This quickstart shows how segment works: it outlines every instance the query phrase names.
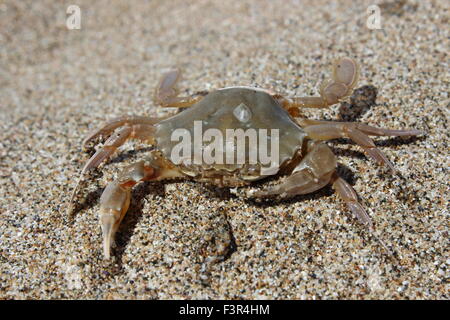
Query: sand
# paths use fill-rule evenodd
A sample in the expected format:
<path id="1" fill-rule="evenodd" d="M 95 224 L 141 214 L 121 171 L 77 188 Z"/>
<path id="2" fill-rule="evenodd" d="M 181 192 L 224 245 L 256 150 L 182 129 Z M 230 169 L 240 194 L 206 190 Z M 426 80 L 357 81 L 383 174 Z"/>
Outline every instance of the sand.
<path id="1" fill-rule="evenodd" d="M 75 1 L 81 8 L 81 30 L 68 30 L 66 9 L 73 1 L 13 1 L 0 1 L 0 298 L 187 299 L 448 299 L 449 295 L 449 119 L 449 1 L 409 1 L 400 3 L 373 1 L 283 1 Z M 381 237 L 395 253 L 394 259 L 385 253 L 377 240 L 354 219 L 330 187 L 308 196 L 299 196 L 289 201 L 257 203 L 238 198 L 225 189 L 210 187 L 192 181 L 171 183 L 146 183 L 134 189 L 131 208 L 118 234 L 112 261 L 102 260 L 101 231 L 98 222 L 99 198 L 106 183 L 116 176 L 125 165 L 144 157 L 149 147 L 135 142 L 126 143 L 112 159 L 90 174 L 79 193 L 75 215 L 66 215 L 70 194 L 80 170 L 94 150 L 81 151 L 82 137 L 108 119 L 125 114 L 161 116 L 175 111 L 158 109 L 151 98 L 162 72 L 176 65 L 183 70 L 182 94 L 189 94 L 232 85 L 248 85 L 271 89 L 286 95 L 316 95 L 320 82 L 328 77 L 333 59 L 345 56 L 355 57 L 361 64 L 361 78 L 351 99 L 328 109 L 305 111 L 308 118 L 355 121 L 391 128 L 415 128 L 428 132 L 417 138 L 376 138 L 376 143 L 401 173 L 398 177 L 366 158 L 360 148 L 347 140 L 329 141 L 341 164 L 339 172 L 355 186 Z M 381 7 L 381 29 L 367 28 L 367 7 L 375 3 Z"/>

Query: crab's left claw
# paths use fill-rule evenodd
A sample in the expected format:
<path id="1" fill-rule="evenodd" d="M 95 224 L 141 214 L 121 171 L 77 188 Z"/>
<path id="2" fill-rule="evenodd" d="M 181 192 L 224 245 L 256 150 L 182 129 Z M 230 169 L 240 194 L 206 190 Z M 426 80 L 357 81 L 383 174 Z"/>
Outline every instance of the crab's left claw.
<path id="1" fill-rule="evenodd" d="M 149 160 L 155 167 L 145 165 L 145 161 L 140 161 L 125 168 L 121 173 L 116 180 L 110 182 L 104 190 L 100 199 L 99 221 L 102 229 L 103 239 L 103 250 L 105 259 L 109 259 L 111 255 L 111 247 L 114 242 L 114 236 L 129 207 L 131 196 L 131 189 L 139 182 L 152 180 L 158 177 L 164 177 L 164 172 L 169 177 L 174 177 L 176 172 L 164 169 L 160 171 L 158 164 L 159 158 Z"/>
<path id="2" fill-rule="evenodd" d="M 324 81 L 320 87 L 320 96 L 311 96 L 286 98 L 281 98 L 281 102 L 284 108 L 294 117 L 298 117 L 299 113 L 298 108 L 326 108 L 343 100 L 350 96 L 358 80 L 359 74 L 359 67 L 356 61 L 350 58 L 342 58 L 335 61 L 333 65 L 333 73 L 332 78 Z"/>
<path id="3" fill-rule="evenodd" d="M 155 104 L 165 107 L 186 108 L 191 106 L 202 99 L 202 96 L 196 97 L 182 97 L 178 96 L 179 92 L 177 87 L 177 83 L 181 77 L 181 71 L 178 69 L 174 69 L 164 73 L 157 87 L 155 92 L 154 99 Z"/>

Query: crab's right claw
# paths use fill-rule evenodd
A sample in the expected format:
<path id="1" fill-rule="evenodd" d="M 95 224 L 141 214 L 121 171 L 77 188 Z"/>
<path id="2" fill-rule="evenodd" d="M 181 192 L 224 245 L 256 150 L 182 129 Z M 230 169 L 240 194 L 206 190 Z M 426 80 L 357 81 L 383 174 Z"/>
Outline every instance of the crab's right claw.
<path id="1" fill-rule="evenodd" d="M 113 243 L 114 239 L 113 240 L 114 234 L 114 226 L 116 223 L 116 219 L 114 214 L 110 213 L 101 212 L 100 215 L 101 217 L 100 222 L 102 230 L 103 238 L 103 251 L 104 257 L 107 261 L 108 260 L 110 259 L 110 255 L 111 245 Z"/>
<path id="2" fill-rule="evenodd" d="M 114 242 L 114 237 L 119 225 L 125 214 L 129 206 L 130 200 L 130 193 L 131 189 L 128 187 L 124 187 L 117 183 L 110 183 L 106 188 L 100 199 L 100 209 L 99 218 L 103 236 L 103 250 L 105 259 L 110 259 L 110 251 L 111 247 Z"/>

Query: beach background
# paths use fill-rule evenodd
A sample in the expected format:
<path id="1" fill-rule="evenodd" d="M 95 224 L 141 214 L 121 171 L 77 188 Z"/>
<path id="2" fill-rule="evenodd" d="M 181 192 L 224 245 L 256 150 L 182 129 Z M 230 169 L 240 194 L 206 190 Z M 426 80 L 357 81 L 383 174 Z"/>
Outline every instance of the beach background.
<path id="1" fill-rule="evenodd" d="M 0 2 L 0 298 L 183 299 L 448 299 L 449 295 L 449 55 L 449 1 L 202 1 L 80 1 L 8 1 Z M 157 109 L 151 97 L 163 71 L 178 65 L 183 71 L 182 94 L 187 95 L 227 86 L 246 85 L 270 89 L 285 95 L 316 95 L 321 81 L 329 77 L 334 58 L 351 56 L 361 64 L 361 78 L 351 99 L 327 109 L 303 111 L 310 118 L 361 122 L 393 129 L 414 128 L 426 131 L 426 135 L 414 138 L 376 138 L 376 143 L 401 173 L 397 176 L 366 158 L 360 148 L 346 140 L 328 142 L 340 160 L 339 172 L 351 182 L 374 221 L 379 235 L 396 255 L 389 257 L 376 239 L 360 226 L 329 186 L 313 194 L 285 201 L 257 203 L 240 199 L 226 190 L 189 181 L 172 183 L 146 183 L 134 188 L 131 207 L 116 237 L 117 244 L 112 261 L 103 261 L 100 228 L 98 221 L 99 198 L 106 184 L 126 165 L 144 157 L 150 148 L 135 142 L 126 143 L 117 154 L 88 176 L 77 197 L 77 211 L 71 216 L 65 213 L 78 175 L 94 149 L 83 152 L 80 145 L 85 135 L 108 119 L 125 114 L 163 116 L 177 111 Z M 67 28 L 68 6 L 77 5 L 81 11 L 81 29 Z M 382 24 L 372 23 L 370 5 L 379 6 Z"/>

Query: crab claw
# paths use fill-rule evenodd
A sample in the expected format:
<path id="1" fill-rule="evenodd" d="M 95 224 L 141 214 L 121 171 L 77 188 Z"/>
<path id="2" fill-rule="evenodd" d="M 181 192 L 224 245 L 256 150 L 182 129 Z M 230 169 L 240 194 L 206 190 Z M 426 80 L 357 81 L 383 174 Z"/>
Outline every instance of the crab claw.
<path id="1" fill-rule="evenodd" d="M 112 244 L 113 242 L 114 232 L 116 221 L 117 220 L 114 214 L 108 213 L 102 213 L 100 214 L 101 218 L 100 222 L 101 226 L 103 235 L 103 249 L 104 257 L 107 261 L 110 257 L 111 242 Z"/>
<path id="2" fill-rule="evenodd" d="M 104 192 L 101 197 L 100 202 L 101 207 L 100 208 L 99 218 L 103 236 L 103 246 L 104 258 L 108 260 L 110 257 L 111 246 L 114 242 L 114 236 L 119 226 L 119 225 L 127 210 L 130 202 L 130 188 L 124 187 L 117 183 L 111 183 L 106 187 Z"/>

